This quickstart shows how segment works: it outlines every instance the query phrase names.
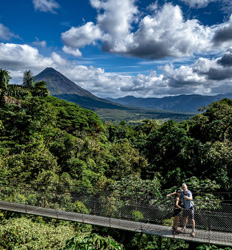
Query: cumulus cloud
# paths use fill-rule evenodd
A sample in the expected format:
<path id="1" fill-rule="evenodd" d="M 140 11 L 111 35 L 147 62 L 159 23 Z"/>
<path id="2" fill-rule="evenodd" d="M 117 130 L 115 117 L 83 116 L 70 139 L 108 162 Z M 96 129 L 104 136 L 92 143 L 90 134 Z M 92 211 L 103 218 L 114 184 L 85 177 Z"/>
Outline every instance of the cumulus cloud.
<path id="1" fill-rule="evenodd" d="M 78 57 L 82 56 L 82 54 L 78 48 L 77 49 L 73 49 L 73 48 L 67 46 L 63 46 L 63 49 L 62 49 L 65 53 L 70 54 L 76 57 Z"/>
<path id="2" fill-rule="evenodd" d="M 62 34 L 62 39 L 65 45 L 72 48 L 78 49 L 93 43 L 97 40 L 101 41 L 103 51 L 136 57 L 152 59 L 157 59 L 172 56 L 176 57 L 187 56 L 207 50 L 209 46 L 213 33 L 212 29 L 203 26 L 195 19 L 185 21 L 181 10 L 179 6 L 174 6 L 169 3 L 165 4 L 160 10 L 154 10 L 152 15 L 148 15 L 140 19 L 141 14 L 138 10 L 134 0 L 109 0 L 105 1 L 101 0 L 90 0 L 92 7 L 96 8 L 98 12 L 96 24 L 90 22 L 80 27 L 74 27 Z M 137 29 L 133 28 L 134 24 L 137 24 Z"/>
<path id="3" fill-rule="evenodd" d="M 6 43 L 0 43 L 0 67 L 3 67 L 10 71 L 12 78 L 11 82 L 16 83 L 22 83 L 23 72 L 30 69 L 35 75 L 47 67 L 53 67 L 65 75 L 81 87 L 100 97 L 106 97 L 110 96 L 114 97 L 118 97 L 134 93 L 137 96 L 146 96 L 153 95 L 154 89 L 156 89 L 156 95 L 161 94 L 161 90 L 165 84 L 162 80 L 163 76 L 158 74 L 158 77 L 154 71 L 148 76 L 140 74 L 136 76 L 132 76 L 113 73 L 106 73 L 103 69 L 90 66 L 76 65 L 56 53 L 52 53 L 49 57 L 45 57 L 39 53 L 39 50 L 29 45 L 25 45 Z"/>
<path id="4" fill-rule="evenodd" d="M 55 10 L 56 9 L 58 9 L 60 7 L 58 3 L 54 0 L 33 0 L 33 2 L 35 10 L 38 10 L 42 12 L 47 12 L 56 13 Z"/>
<path id="5" fill-rule="evenodd" d="M 226 52 L 224 56 L 217 61 L 218 64 L 223 66 L 225 67 L 229 67 L 231 66 L 232 68 L 232 48 L 230 49 Z"/>
<path id="6" fill-rule="evenodd" d="M 65 49 L 67 52 L 67 46 L 69 46 L 71 48 L 76 48 L 74 49 L 80 48 L 95 42 L 95 40 L 97 40 L 101 38 L 101 31 L 99 27 L 91 22 L 89 22 L 84 25 L 85 26 L 77 27 L 73 27 L 69 30 L 63 33 L 62 34 L 62 40 L 66 46 L 66 49 Z"/>
<path id="7" fill-rule="evenodd" d="M 16 37 L 7 27 L 0 23 L 0 40 L 5 40 L 3 41 L 7 40 L 11 40 L 9 39 Z"/>
<path id="8" fill-rule="evenodd" d="M 131 32 L 132 28 L 132 23 L 136 21 L 136 16 L 135 16 L 138 12 L 137 8 L 135 5 L 135 0 L 116 0 L 118 1 L 112 0 L 105 1 L 97 0 L 91 0 L 91 5 L 99 10 L 97 11 L 104 10 L 103 14 L 98 14 L 97 18 L 97 22 L 100 28 L 103 32 L 105 34 L 102 38 L 104 44 L 103 46 L 104 50 L 112 52 L 120 52 L 126 50 L 126 46 L 128 42 L 132 42 Z"/>
<path id="9" fill-rule="evenodd" d="M 232 77 L 232 69 L 230 68 L 210 68 L 209 72 L 207 73 L 208 79 L 213 80 L 220 81 L 228 79 L 231 79 Z"/>
<path id="10" fill-rule="evenodd" d="M 61 67 L 59 66 L 63 67 L 66 66 L 67 66 L 67 68 L 70 63 L 69 61 L 61 57 L 58 53 L 54 52 L 51 54 L 52 63 L 55 65 Z"/>
<path id="11" fill-rule="evenodd" d="M 220 25 L 215 29 L 215 33 L 213 39 L 215 45 L 221 45 L 224 43 L 226 43 L 227 46 L 227 44 L 232 42 L 232 16 L 231 14 L 229 21 L 224 23 Z"/>
<path id="12" fill-rule="evenodd" d="M 98 96 L 104 98 L 109 97 L 121 97 L 127 95 L 133 95 L 139 97 L 147 97 L 156 95 L 160 96 L 166 86 L 165 82 L 162 81 L 163 75 L 156 76 L 156 72 L 152 72 L 147 76 L 140 74 L 136 76 L 132 76 L 113 73 L 106 73 L 103 69 L 99 68 L 82 66 L 83 65 L 76 65 L 68 68 L 62 71 L 63 73 L 83 88 Z"/>
<path id="13" fill-rule="evenodd" d="M 104 10 L 103 14 L 98 13 L 97 20 L 98 24 L 102 30 L 106 31 L 109 34 L 115 37 L 123 38 L 125 36 L 129 33 L 132 27 L 131 24 L 134 20 L 134 15 L 138 13 L 137 7 L 134 4 L 135 0 L 116 0 L 118 1 L 112 0 L 105 1 L 99 0 L 89 0 L 92 5 L 92 6 L 99 10 Z"/>
<path id="14" fill-rule="evenodd" d="M 163 67 L 163 73 L 169 87 L 177 94 L 178 92 L 188 94 L 192 93 L 201 94 L 216 94 L 225 92 L 225 85 L 227 88 L 226 92 L 232 91 L 232 66 L 228 61 L 228 57 L 229 59 L 232 53 L 228 52 L 223 56 L 212 60 L 205 58 L 200 58 L 190 65 L 186 66 L 182 66 L 178 68 L 175 68 L 171 65 L 167 65 Z"/>
<path id="15" fill-rule="evenodd" d="M 176 69 L 171 65 L 166 65 L 163 69 L 165 78 L 169 87 L 175 89 L 173 90 L 178 91 L 181 89 L 188 92 L 189 93 L 195 92 L 195 88 L 196 90 L 198 86 L 200 86 L 205 82 L 206 78 L 206 77 L 199 74 L 194 69 L 194 65 L 190 66 L 182 66 Z"/>
<path id="16" fill-rule="evenodd" d="M 210 81 L 211 80 L 221 81 L 226 80 L 231 80 L 232 78 L 232 51 L 230 48 L 222 57 L 217 59 L 218 60 L 214 60 L 215 63 L 205 72 L 204 73 Z M 231 82 L 232 84 L 232 81 Z"/>
<path id="17" fill-rule="evenodd" d="M 177 6 L 174 6 L 170 4 L 166 4 L 162 9 L 153 16 L 146 16 L 140 21 L 139 28 L 134 35 L 134 39 L 133 44 L 128 46 L 128 53 L 134 56 L 143 57 L 152 59 L 156 59 L 173 56 L 174 57 L 188 56 L 203 50 L 207 50 L 211 34 L 211 30 L 210 29 L 199 24 L 197 20 L 190 20 L 184 21 L 181 9 Z"/>
<path id="18" fill-rule="evenodd" d="M 171 64 L 167 64 L 160 68 L 159 73 L 152 71 L 149 75 L 139 74 L 134 76 L 117 73 L 107 73 L 101 68 L 97 68 L 90 66 L 77 65 L 61 56 L 57 53 L 53 53 L 48 57 L 41 55 L 38 49 L 31 46 L 25 45 L 6 43 L 0 43 L 0 66 L 10 71 L 13 83 L 21 83 L 24 70 L 32 70 L 33 74 L 38 73 L 47 67 L 53 67 L 62 73 L 81 87 L 102 98 L 109 97 L 120 97 L 128 95 L 133 95 L 139 97 L 160 97 L 169 95 L 190 94 L 215 94 L 232 91 L 232 68 L 231 61 L 232 53 L 230 49 L 221 57 L 213 59 L 200 58 L 191 64 L 177 67 Z"/>
<path id="19" fill-rule="evenodd" d="M 12 72 L 18 72 L 18 74 L 21 70 L 23 72 L 27 69 L 37 70 L 35 71 L 41 70 L 45 67 L 50 66 L 52 66 L 53 62 L 51 58 L 45 57 L 41 55 L 37 49 L 28 45 L 15 44 L 9 43 L 0 43 L 0 67 L 5 68 L 6 68 Z"/>

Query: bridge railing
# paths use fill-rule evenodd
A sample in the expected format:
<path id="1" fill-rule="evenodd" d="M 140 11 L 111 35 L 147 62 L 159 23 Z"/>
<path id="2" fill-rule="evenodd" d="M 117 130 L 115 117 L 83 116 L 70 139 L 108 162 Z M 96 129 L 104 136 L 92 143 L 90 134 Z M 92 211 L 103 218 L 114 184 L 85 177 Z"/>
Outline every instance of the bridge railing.
<path id="1" fill-rule="evenodd" d="M 32 188 L 27 185 L 17 185 L 13 183 L 9 184 L 1 184 L 0 200 L 15 202 L 30 205 L 42 207 L 59 209 L 71 212 L 76 212 L 96 215 L 121 219 L 135 221 L 164 225 L 172 227 L 173 208 L 174 204 L 173 199 L 160 198 L 149 196 L 139 199 L 137 197 L 119 196 L 113 192 L 101 191 L 96 191 L 77 188 L 76 191 L 72 187 L 71 192 L 68 187 L 56 186 L 53 187 L 44 185 Z M 217 199 L 195 200 L 195 212 L 196 230 L 216 231 L 228 233 L 232 233 L 232 200 L 221 200 L 222 195 L 218 194 Z M 183 213 L 180 214 L 180 227 L 183 223 Z M 190 222 L 187 227 L 191 227 Z"/>

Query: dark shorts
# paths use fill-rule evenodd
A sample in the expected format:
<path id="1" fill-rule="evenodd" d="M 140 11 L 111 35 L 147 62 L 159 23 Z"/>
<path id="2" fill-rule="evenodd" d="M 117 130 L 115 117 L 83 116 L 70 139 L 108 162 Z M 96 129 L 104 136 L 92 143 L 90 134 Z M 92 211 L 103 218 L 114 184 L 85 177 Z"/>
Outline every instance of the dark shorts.
<path id="1" fill-rule="evenodd" d="M 189 209 L 184 209 L 183 212 L 183 217 L 191 217 L 189 218 L 194 219 L 194 207 L 193 207 Z"/>
<path id="2" fill-rule="evenodd" d="M 176 217 L 174 216 L 179 216 L 181 212 L 181 209 L 177 208 L 175 208 L 174 211 L 173 216 Z"/>

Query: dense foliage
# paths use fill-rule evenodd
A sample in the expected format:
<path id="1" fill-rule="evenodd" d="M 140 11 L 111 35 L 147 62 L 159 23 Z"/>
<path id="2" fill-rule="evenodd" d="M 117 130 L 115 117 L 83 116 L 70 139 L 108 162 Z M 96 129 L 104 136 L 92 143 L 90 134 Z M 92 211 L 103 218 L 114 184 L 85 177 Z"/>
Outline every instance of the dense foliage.
<path id="1" fill-rule="evenodd" d="M 227 191 L 232 189 L 232 100 L 226 99 L 210 104 L 208 108 L 189 120 L 180 122 L 168 121 L 160 125 L 156 121 L 146 120 L 141 124 L 132 127 L 125 122 L 115 124 L 108 122 L 104 124 L 94 112 L 48 95 L 44 82 L 34 83 L 30 72 L 25 72 L 23 86 L 9 86 L 9 75 L 7 71 L 0 70 L 0 182 L 4 185 L 12 183 L 23 183 L 26 187 L 44 191 L 44 202 L 48 202 L 51 197 L 50 192 L 63 189 L 74 191 L 78 188 L 87 188 L 91 194 L 100 190 L 113 190 L 114 193 L 131 197 L 137 196 L 143 198 L 149 196 L 160 197 L 186 181 L 192 190 Z M 107 245 L 113 249 L 182 249 L 188 249 L 188 244 L 180 241 L 174 243 L 170 240 L 152 236 L 129 233 L 122 233 L 116 230 L 99 229 L 81 225 L 77 223 L 64 223 L 43 219 L 39 220 L 22 218 L 18 215 L 3 212 L 0 228 L 0 249 L 61 249 L 65 245 L 63 239 L 67 240 L 66 249 L 105 249 L 98 247 L 93 248 L 94 244 Z M 71 203 L 71 197 L 61 195 L 58 202 L 66 204 L 62 209 L 67 209 L 71 207 L 73 211 L 88 213 L 88 209 L 81 202 Z M 7 199 L 22 200 L 26 198 L 13 193 Z M 31 193 L 30 198 L 31 204 L 35 204 L 39 197 Z M 134 211 L 133 216 L 140 221 L 143 216 Z M 28 227 L 34 228 L 30 233 L 26 233 Z M 51 233 L 53 227 L 56 227 L 56 234 Z M 38 244 L 38 248 L 30 248 L 33 244 Z M 40 244 L 41 236 L 45 241 Z M 91 231 L 97 233 L 91 236 Z M 42 231 L 48 232 L 43 236 Z M 61 241 L 60 234 L 64 236 Z M 89 248 L 82 247 L 87 244 Z"/>

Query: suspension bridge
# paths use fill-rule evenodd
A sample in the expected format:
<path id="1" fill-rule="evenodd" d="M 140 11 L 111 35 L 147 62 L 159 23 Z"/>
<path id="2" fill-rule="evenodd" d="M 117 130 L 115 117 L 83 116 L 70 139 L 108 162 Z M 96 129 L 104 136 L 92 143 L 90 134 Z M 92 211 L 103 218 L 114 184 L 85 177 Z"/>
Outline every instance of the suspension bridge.
<path id="1" fill-rule="evenodd" d="M 172 217 L 173 205 L 172 199 L 158 199 L 154 201 L 149 196 L 141 200 L 136 198 L 119 196 L 112 193 L 104 192 L 92 194 L 91 192 L 85 192 L 79 189 L 73 192 L 57 189 L 53 190 L 49 190 L 45 187 L 36 189 L 14 186 L 2 186 L 0 196 L 0 209 L 3 210 L 17 212 L 29 215 L 34 215 L 100 226 L 142 233 L 156 235 L 164 237 L 225 246 L 232 246 L 232 201 L 228 199 L 224 200 L 218 198 L 203 200 L 195 200 L 195 205 L 196 237 L 191 237 L 191 225 L 188 224 L 186 232 L 178 234 L 172 234 Z M 227 193 L 222 197 L 231 197 L 232 193 Z M 180 226 L 182 226 L 183 217 L 180 215 Z M 84 205 L 85 211 L 79 205 Z M 222 195 L 217 194 L 218 197 Z"/>

